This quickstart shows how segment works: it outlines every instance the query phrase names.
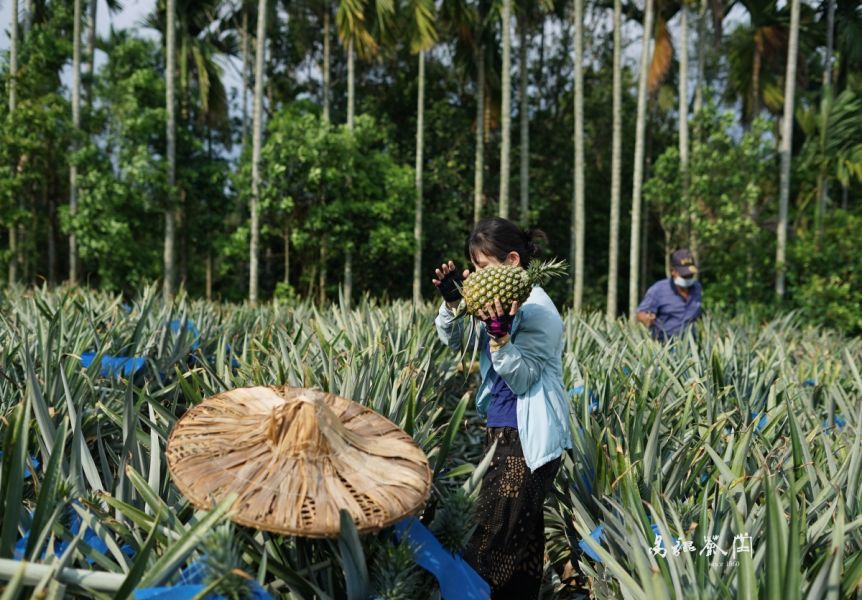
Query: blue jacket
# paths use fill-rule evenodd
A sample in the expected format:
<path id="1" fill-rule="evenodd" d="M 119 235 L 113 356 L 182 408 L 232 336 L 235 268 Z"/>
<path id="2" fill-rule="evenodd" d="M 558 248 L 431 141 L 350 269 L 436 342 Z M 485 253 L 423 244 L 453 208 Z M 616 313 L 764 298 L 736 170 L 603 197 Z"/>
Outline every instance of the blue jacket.
<path id="1" fill-rule="evenodd" d="M 518 398 L 517 412 L 518 432 L 527 466 L 533 471 L 561 455 L 564 449 L 571 448 L 572 437 L 569 422 L 569 404 L 564 390 L 562 365 L 563 337 L 563 322 L 551 299 L 541 287 L 534 286 L 528 299 L 520 308 L 513 321 L 510 341 L 492 354 L 490 361 L 485 352 L 479 352 L 481 381 L 476 400 L 479 413 L 485 417 L 490 398 L 491 384 L 489 373 L 492 367 L 503 379 Z M 456 318 L 444 301 L 435 320 L 439 338 L 456 352 L 461 349 L 463 328 L 468 319 Z M 480 350 L 488 339 L 484 324 L 477 320 Z M 466 349 L 471 354 L 474 340 L 471 336 Z"/>

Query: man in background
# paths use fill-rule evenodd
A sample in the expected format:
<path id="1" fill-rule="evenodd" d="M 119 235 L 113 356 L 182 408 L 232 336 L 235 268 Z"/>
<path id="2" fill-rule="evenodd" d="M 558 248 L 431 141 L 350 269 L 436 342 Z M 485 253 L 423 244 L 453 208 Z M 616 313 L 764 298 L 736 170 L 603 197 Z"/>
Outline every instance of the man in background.
<path id="1" fill-rule="evenodd" d="M 701 315 L 701 307 L 702 287 L 697 278 L 698 269 L 693 256 L 688 249 L 679 249 L 671 255 L 671 277 L 657 281 L 649 288 L 637 309 L 637 320 L 651 329 L 653 336 L 657 339 L 663 341 L 685 332 Z"/>

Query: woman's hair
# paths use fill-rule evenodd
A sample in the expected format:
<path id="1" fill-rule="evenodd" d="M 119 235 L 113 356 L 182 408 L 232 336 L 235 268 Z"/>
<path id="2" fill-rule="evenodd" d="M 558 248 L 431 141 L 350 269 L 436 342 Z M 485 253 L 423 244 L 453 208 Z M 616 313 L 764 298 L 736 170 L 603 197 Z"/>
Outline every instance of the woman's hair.
<path id="1" fill-rule="evenodd" d="M 474 262 L 475 255 L 479 252 L 487 256 L 492 256 L 501 262 L 505 261 L 508 254 L 513 251 L 517 252 L 520 257 L 521 264 L 525 269 L 532 259 L 538 256 L 541 251 L 537 243 L 543 241 L 547 242 L 547 236 L 540 229 L 522 229 L 509 220 L 498 217 L 491 217 L 479 221 L 474 227 L 467 239 L 465 245 L 465 256 L 468 261 Z"/>

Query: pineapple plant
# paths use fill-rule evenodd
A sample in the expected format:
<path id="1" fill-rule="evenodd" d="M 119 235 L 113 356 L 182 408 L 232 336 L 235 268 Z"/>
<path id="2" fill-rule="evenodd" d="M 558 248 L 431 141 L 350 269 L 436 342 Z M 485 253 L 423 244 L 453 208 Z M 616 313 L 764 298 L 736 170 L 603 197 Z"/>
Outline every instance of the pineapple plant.
<path id="1" fill-rule="evenodd" d="M 525 269 L 519 266 L 504 265 L 492 266 L 476 271 L 463 283 L 461 290 L 464 301 L 463 308 L 464 313 L 475 317 L 487 304 L 493 303 L 495 299 L 499 299 L 505 311 L 509 310 L 515 301 L 521 304 L 528 299 L 533 284 L 544 284 L 548 279 L 566 274 L 568 268 L 566 262 L 562 260 L 540 262 L 534 261 Z"/>

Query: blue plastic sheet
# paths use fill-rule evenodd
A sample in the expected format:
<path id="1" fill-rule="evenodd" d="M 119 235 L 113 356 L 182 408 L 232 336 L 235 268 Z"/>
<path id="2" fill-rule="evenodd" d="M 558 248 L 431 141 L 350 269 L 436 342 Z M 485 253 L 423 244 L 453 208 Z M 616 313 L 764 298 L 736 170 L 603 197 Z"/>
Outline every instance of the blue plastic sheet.
<path id="1" fill-rule="evenodd" d="M 146 367 L 147 357 L 130 357 L 103 355 L 100 361 L 100 375 L 103 377 L 124 377 L 129 378 Z M 86 352 L 81 355 L 80 363 L 85 368 L 90 368 L 96 359 L 97 353 L 93 352 Z"/>
<path id="2" fill-rule="evenodd" d="M 97 552 L 105 555 L 109 553 L 107 545 L 89 526 L 84 533 L 81 541 Z M 80 516 L 74 509 L 68 508 L 69 520 L 69 530 L 72 536 L 77 536 L 83 523 Z M 13 555 L 14 560 L 23 560 L 30 536 L 30 532 L 26 531 L 23 536 L 16 543 Z M 69 546 L 69 542 L 65 540 L 55 540 L 52 554 L 60 558 Z M 134 550 L 130 545 L 125 545 L 120 548 L 129 557 L 134 556 Z M 89 556 L 85 556 L 86 561 L 91 565 L 96 562 Z M 45 559 L 47 552 L 47 548 L 41 553 L 41 560 Z"/>
<path id="3" fill-rule="evenodd" d="M 767 415 L 764 411 L 763 413 L 758 412 L 750 411 L 750 419 L 752 422 L 757 421 L 757 423 L 755 427 L 757 431 L 761 431 L 766 425 L 768 421 Z"/>
<path id="4" fill-rule="evenodd" d="M 600 563 L 603 562 L 598 554 L 589 545 L 585 540 L 580 540 L 578 544 L 583 553 L 592 559 Z M 604 530 L 604 524 L 600 524 L 590 532 L 590 536 L 597 544 L 601 544 L 601 542 Z M 651 522 L 651 528 L 655 536 L 660 536 L 661 534 L 658 525 Z M 659 548 L 666 548 L 663 538 L 659 544 Z M 678 542 L 677 538 L 673 537 L 672 540 L 674 546 Z"/>
<path id="5" fill-rule="evenodd" d="M 32 464 L 35 469 L 38 469 L 40 466 L 40 462 L 37 458 L 32 455 L 29 455 L 29 463 L 25 461 L 25 466 L 23 474 L 24 478 L 29 478 L 32 474 L 29 468 L 29 464 Z M 4 455 L 2 450 L 0 450 L 0 459 L 1 461 Z"/>
<path id="6" fill-rule="evenodd" d="M 406 536 L 412 550 L 415 562 L 434 575 L 438 582 L 443 600 L 485 600 L 490 598 L 490 586 L 459 555 L 454 555 L 444 548 L 429 530 L 416 517 L 408 517 L 394 526 L 396 536 L 399 540 Z"/>
<path id="7" fill-rule="evenodd" d="M 192 336 L 192 340 L 191 350 L 197 350 L 200 346 L 200 335 L 194 321 L 188 319 L 186 323 L 185 331 L 190 333 Z M 169 325 L 171 331 L 175 333 L 180 331 L 182 324 L 182 320 L 172 320 Z"/>
<path id="8" fill-rule="evenodd" d="M 204 561 L 199 560 L 192 563 L 180 572 L 177 585 L 171 586 L 164 586 L 136 589 L 134 593 L 134 600 L 190 600 L 202 592 L 208 586 L 205 582 L 207 573 Z M 249 580 L 249 597 L 253 600 L 273 600 L 271 595 L 255 580 Z M 205 600 L 224 600 L 223 596 L 214 593 L 210 593 L 205 596 Z"/>
<path id="9" fill-rule="evenodd" d="M 590 403 L 589 407 L 591 413 L 596 412 L 599 408 L 599 401 L 598 397 L 594 391 L 590 389 L 589 394 L 589 399 Z M 584 394 L 584 385 L 579 385 L 569 389 L 569 393 L 574 396 L 580 396 Z"/>
<path id="10" fill-rule="evenodd" d="M 103 355 L 100 361 L 100 376 L 105 377 L 121 377 L 130 378 L 147 367 L 147 357 L 135 357 Z M 193 320 L 185 320 L 185 331 L 192 335 L 191 351 L 195 351 L 200 347 L 201 343 L 200 333 Z M 86 352 L 81 355 L 80 363 L 85 368 L 90 368 L 95 361 L 97 352 Z M 183 326 L 183 320 L 176 319 L 169 322 L 169 329 L 175 333 L 179 332 Z M 233 368 L 239 368 L 239 363 L 234 357 L 230 362 Z M 210 362 L 214 362 L 214 357 L 209 357 Z M 226 350 L 230 353 L 229 345 Z"/>
<path id="11" fill-rule="evenodd" d="M 824 419 L 823 424 L 824 431 L 828 431 L 834 427 L 838 429 L 843 429 L 846 424 L 846 420 L 839 415 L 833 415 L 833 426 L 830 426 L 828 419 Z"/>

